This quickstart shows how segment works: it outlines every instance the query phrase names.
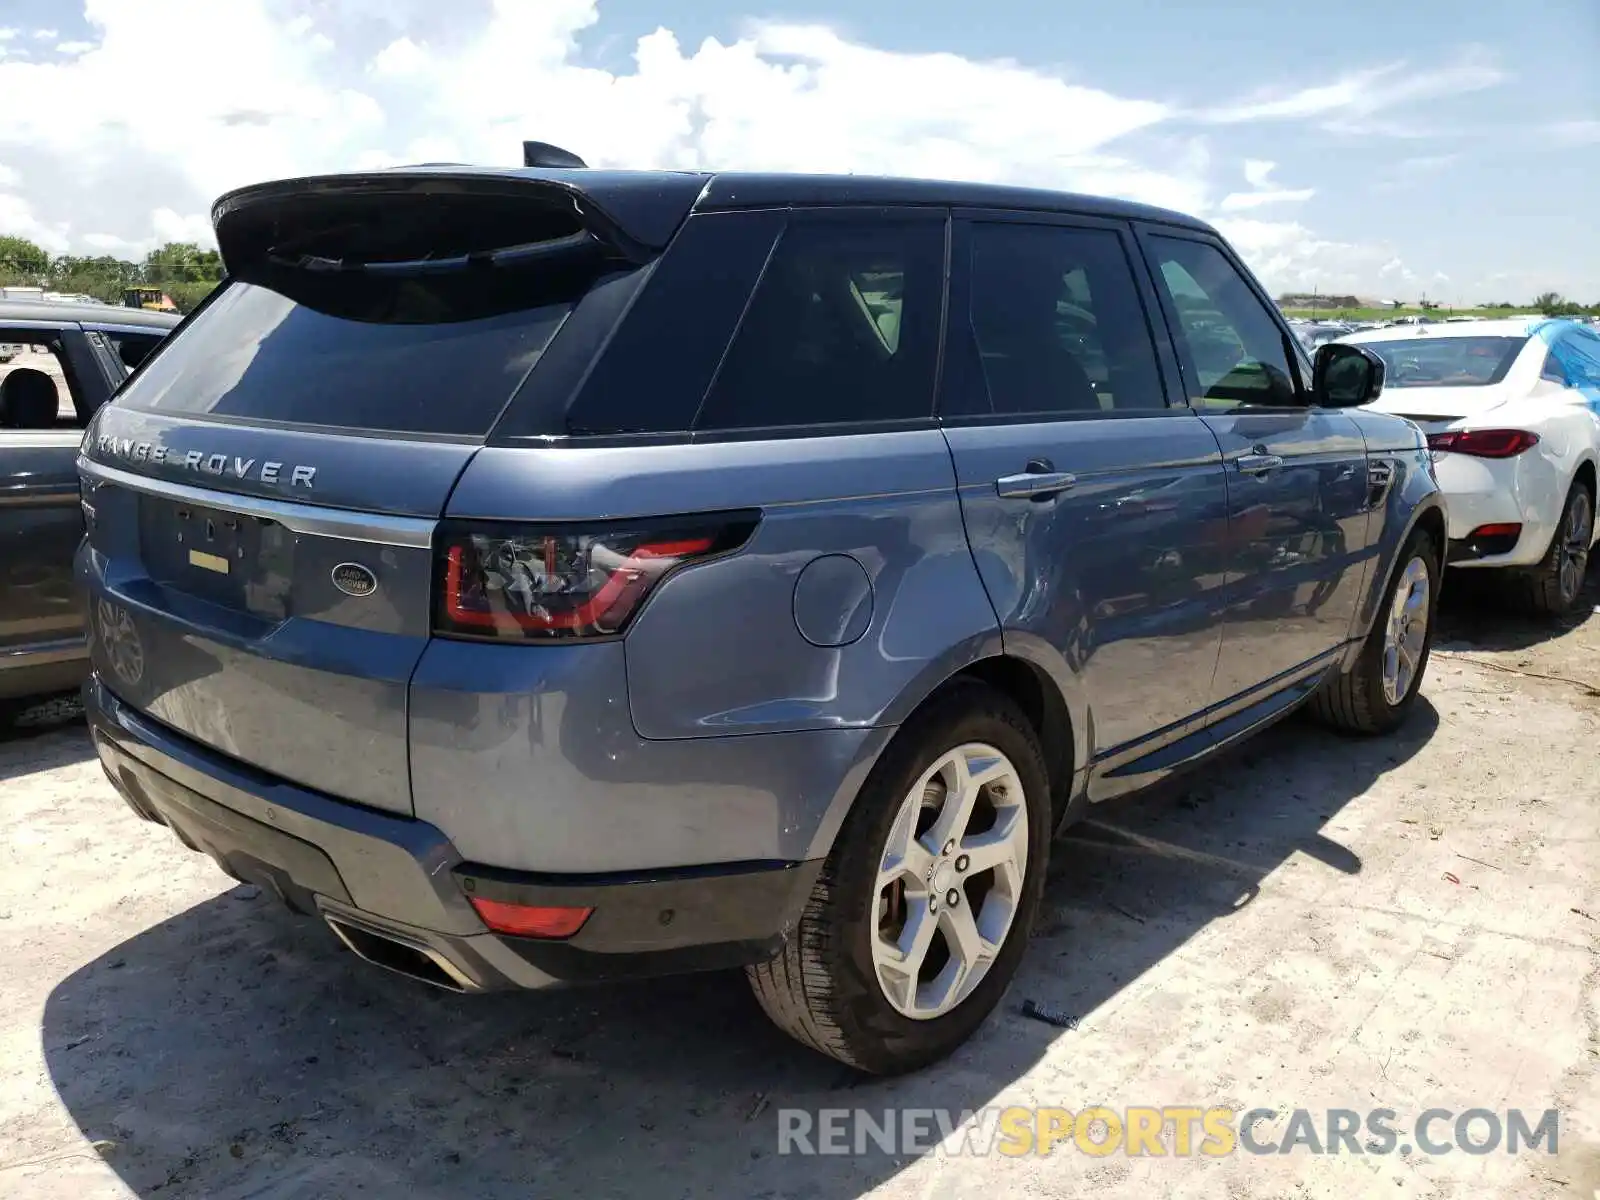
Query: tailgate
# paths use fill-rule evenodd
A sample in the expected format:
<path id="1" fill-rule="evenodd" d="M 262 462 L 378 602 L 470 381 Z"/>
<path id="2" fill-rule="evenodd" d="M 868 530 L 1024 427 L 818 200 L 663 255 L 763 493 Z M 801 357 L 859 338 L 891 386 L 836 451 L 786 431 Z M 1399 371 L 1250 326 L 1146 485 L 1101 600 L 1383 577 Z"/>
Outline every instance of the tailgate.
<path id="1" fill-rule="evenodd" d="M 88 524 L 91 652 L 96 670 L 113 693 L 151 717 L 219 751 L 304 786 L 391 811 L 411 812 L 406 735 L 406 686 L 430 634 L 431 536 L 435 517 L 473 447 L 271 431 L 132 413 L 112 406 L 80 462 Z M 291 481 L 297 468 L 311 484 L 284 491 L 365 499 L 360 509 L 337 509 L 225 489 L 219 479 L 272 476 Z M 193 483 L 151 471 L 150 455 L 158 453 L 187 473 Z"/>
<path id="2" fill-rule="evenodd" d="M 205 745 L 305 787 L 390 811 L 412 812 L 407 745 L 407 687 L 432 630 L 433 528 L 459 476 L 515 396 L 529 389 L 544 353 L 602 279 L 630 276 L 635 264 L 585 224 L 586 214 L 563 188 L 400 175 L 347 181 L 299 181 L 236 193 L 218 205 L 218 237 L 231 280 L 150 357 L 91 425 L 80 459 L 89 540 L 80 565 L 88 591 L 92 657 L 103 682 L 126 703 Z"/>

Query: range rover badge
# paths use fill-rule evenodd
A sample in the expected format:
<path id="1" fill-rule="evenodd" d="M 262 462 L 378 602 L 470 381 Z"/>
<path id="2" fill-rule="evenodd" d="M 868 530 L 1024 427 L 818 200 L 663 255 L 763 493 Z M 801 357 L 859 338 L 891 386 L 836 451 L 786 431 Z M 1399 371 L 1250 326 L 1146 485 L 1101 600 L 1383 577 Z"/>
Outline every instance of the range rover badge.
<path id="1" fill-rule="evenodd" d="M 331 574 L 332 582 L 342 592 L 350 596 L 359 598 L 372 595 L 377 589 L 378 581 L 374 573 L 364 566 L 351 562 L 345 562 L 333 567 Z"/>

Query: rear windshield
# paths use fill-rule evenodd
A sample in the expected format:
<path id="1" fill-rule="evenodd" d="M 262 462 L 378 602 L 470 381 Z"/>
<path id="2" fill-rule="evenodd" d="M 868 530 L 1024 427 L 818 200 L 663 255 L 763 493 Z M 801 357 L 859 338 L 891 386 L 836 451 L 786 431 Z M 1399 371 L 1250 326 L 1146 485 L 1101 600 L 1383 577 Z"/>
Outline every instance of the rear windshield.
<path id="1" fill-rule="evenodd" d="M 192 319 L 164 352 L 152 358 L 115 401 L 119 406 L 175 414 L 207 414 L 262 422 L 429 435 L 485 436 L 509 399 L 549 344 L 573 306 L 570 300 L 459 321 L 443 309 L 428 322 L 429 287 L 415 280 L 402 322 L 341 315 L 306 305 L 263 285 L 234 282 Z"/>
<path id="2" fill-rule="evenodd" d="M 1483 336 L 1479 337 L 1425 337 L 1413 339 L 1367 342 L 1364 347 L 1380 355 L 1385 364 L 1385 388 L 1486 386 L 1501 382 L 1527 341 L 1526 337 Z"/>

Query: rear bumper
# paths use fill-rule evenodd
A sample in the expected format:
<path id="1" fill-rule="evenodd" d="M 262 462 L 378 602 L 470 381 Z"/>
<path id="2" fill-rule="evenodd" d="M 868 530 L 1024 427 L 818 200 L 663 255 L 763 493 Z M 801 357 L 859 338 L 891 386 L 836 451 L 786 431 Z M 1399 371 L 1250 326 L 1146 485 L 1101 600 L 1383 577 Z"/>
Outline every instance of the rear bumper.
<path id="1" fill-rule="evenodd" d="M 1534 450 L 1511 459 L 1492 460 L 1457 454 L 1440 454 L 1436 461 L 1436 475 L 1447 498 L 1451 565 L 1466 567 L 1522 567 L 1536 564 L 1544 556 L 1565 502 L 1565 489 L 1554 467 Z M 1522 527 L 1518 538 L 1481 539 L 1474 532 L 1486 525 L 1517 524 Z"/>
<path id="2" fill-rule="evenodd" d="M 429 823 L 386 814 L 308 791 L 218 755 L 138 715 L 92 676 L 83 690 L 91 732 L 103 766 L 120 793 L 139 816 L 167 825 L 187 845 L 210 855 L 230 875 L 272 891 L 297 911 L 322 916 L 349 947 L 371 962 L 459 991 L 532 988 L 725 968 L 766 960 L 779 950 L 810 894 L 820 862 L 732 864 L 621 875 L 549 875 L 501 870 L 465 862 L 448 839 Z M 523 904 L 594 908 L 579 933 L 562 941 L 502 936 L 488 931 L 466 898 L 466 889 Z"/>

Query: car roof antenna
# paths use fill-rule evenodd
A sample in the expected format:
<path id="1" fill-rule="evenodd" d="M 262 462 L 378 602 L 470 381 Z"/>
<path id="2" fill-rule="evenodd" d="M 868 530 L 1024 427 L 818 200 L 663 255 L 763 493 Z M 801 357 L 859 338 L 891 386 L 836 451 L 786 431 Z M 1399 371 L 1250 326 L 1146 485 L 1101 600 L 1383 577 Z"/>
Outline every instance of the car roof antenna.
<path id="1" fill-rule="evenodd" d="M 535 141 L 523 141 L 524 166 L 531 168 L 586 168 L 587 164 L 578 155 L 552 144 Z"/>

